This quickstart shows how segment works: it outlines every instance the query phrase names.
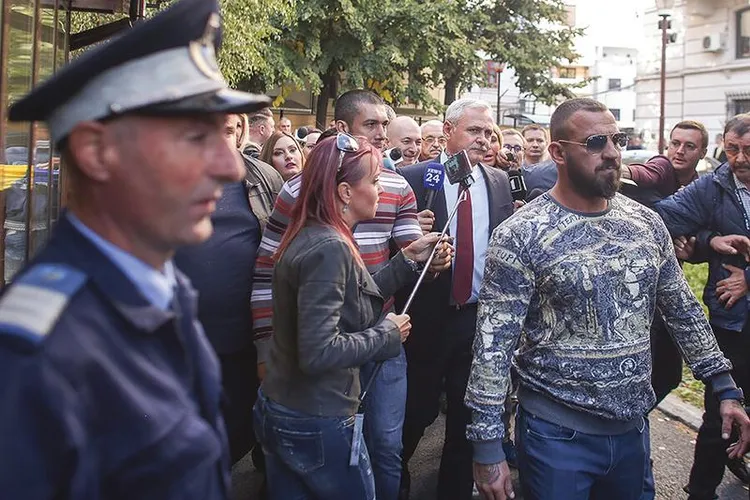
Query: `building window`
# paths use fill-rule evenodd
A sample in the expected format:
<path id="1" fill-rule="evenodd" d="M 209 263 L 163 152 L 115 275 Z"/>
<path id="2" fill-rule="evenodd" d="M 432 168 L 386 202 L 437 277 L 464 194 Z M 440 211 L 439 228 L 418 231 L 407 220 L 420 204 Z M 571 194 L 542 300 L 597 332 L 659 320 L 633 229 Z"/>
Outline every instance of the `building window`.
<path id="1" fill-rule="evenodd" d="M 40 82 L 47 79 L 67 61 L 69 18 L 65 0 L 0 0 L 0 53 L 4 57 L 0 66 L 0 168 L 0 289 L 41 249 L 49 237 L 50 230 L 59 215 L 60 199 L 59 193 L 60 167 L 59 155 L 50 142 L 46 126 L 42 123 L 12 123 L 7 120 L 7 107 L 23 96 Z"/>
<path id="2" fill-rule="evenodd" d="M 734 100 L 734 115 L 748 113 L 750 113 L 750 99 L 743 99 L 739 100 Z"/>
<path id="3" fill-rule="evenodd" d="M 750 58 L 750 7 L 741 10 L 736 13 L 736 58 Z"/>
<path id="4" fill-rule="evenodd" d="M 614 116 L 616 120 L 616 121 L 620 121 L 621 117 L 620 119 L 621 112 L 620 109 L 612 108 L 610 108 L 610 111 Z"/>
<path id="5" fill-rule="evenodd" d="M 610 90 L 614 90 L 621 89 L 621 79 L 609 79 L 608 82 L 608 89 Z"/>
<path id="6" fill-rule="evenodd" d="M 564 79 L 575 79 L 576 77 L 576 68 L 574 67 L 561 67 L 563 68 L 559 68 L 559 78 Z"/>

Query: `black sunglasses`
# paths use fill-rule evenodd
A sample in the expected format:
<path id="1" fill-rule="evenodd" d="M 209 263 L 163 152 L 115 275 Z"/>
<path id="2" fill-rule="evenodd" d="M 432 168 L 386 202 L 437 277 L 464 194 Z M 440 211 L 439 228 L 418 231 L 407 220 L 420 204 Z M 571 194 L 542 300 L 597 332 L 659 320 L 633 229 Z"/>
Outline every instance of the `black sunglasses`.
<path id="1" fill-rule="evenodd" d="M 507 150 L 512 151 L 515 153 L 520 153 L 523 148 L 519 145 L 515 145 L 505 144 L 504 143 L 503 148 Z"/>
<path id="2" fill-rule="evenodd" d="M 352 153 L 358 151 L 359 145 L 357 141 L 354 137 L 347 133 L 337 133 L 336 140 L 336 145 L 338 150 L 340 151 L 338 167 L 337 168 L 337 172 L 341 170 L 343 162 L 344 156 L 347 153 Z"/>
<path id="3" fill-rule="evenodd" d="M 587 138 L 585 143 L 566 140 L 559 140 L 557 142 L 577 145 L 585 147 L 588 153 L 593 154 L 601 153 L 605 148 L 610 138 L 616 147 L 621 149 L 626 147 L 628 143 L 628 135 L 625 133 L 617 133 L 611 135 L 601 134 L 593 135 Z"/>

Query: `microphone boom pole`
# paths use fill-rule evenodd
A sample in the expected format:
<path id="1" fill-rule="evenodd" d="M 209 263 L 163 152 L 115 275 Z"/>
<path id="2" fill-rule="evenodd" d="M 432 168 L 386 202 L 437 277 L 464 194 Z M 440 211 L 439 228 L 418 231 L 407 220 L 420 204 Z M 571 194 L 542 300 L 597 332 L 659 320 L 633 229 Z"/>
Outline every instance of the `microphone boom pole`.
<path id="1" fill-rule="evenodd" d="M 429 269 L 429 267 L 435 256 L 438 245 L 446 235 L 449 228 L 450 224 L 455 217 L 460 204 L 467 199 L 466 190 L 462 190 L 455 206 L 441 232 L 438 241 L 433 248 L 431 253 L 427 260 L 423 269 L 401 313 L 402 315 L 407 313 Z M 361 404 L 364 400 L 374 380 L 377 376 L 382 367 L 383 362 L 379 361 L 376 365 L 372 373 L 361 392 L 359 399 Z"/>
<path id="2" fill-rule="evenodd" d="M 453 210 L 449 216 L 447 221 L 443 228 L 437 243 L 433 248 L 431 253 L 427 260 L 423 269 L 401 313 L 402 315 L 407 313 L 414 299 L 419 288 L 424 280 L 430 265 L 434 258 L 438 245 L 446 235 L 449 228 L 450 224 L 455 217 L 457 213 L 460 203 L 466 200 L 467 197 L 465 189 L 461 193 Z"/>

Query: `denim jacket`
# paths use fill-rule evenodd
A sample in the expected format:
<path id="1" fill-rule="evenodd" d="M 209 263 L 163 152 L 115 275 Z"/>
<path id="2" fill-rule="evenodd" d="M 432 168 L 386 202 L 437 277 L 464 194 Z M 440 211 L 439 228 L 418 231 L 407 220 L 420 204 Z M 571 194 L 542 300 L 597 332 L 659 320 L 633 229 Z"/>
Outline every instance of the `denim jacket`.
<path id="1" fill-rule="evenodd" d="M 750 268 L 741 256 L 732 256 L 715 253 L 710 247 L 709 242 L 712 236 L 736 234 L 750 236 L 750 232 L 746 226 L 744 210 L 738 197 L 731 168 L 725 163 L 711 174 L 703 176 L 672 196 L 656 204 L 655 209 L 663 219 L 672 236 L 696 235 L 696 260 L 709 262 L 709 276 L 704 290 L 703 299 L 709 310 L 709 316 L 711 324 L 721 328 L 741 332 L 748 316 L 748 300 L 739 300 L 728 310 L 719 301 L 715 292 L 717 283 L 731 274 L 721 266 L 726 264 L 745 269 L 745 280 L 750 284 Z"/>

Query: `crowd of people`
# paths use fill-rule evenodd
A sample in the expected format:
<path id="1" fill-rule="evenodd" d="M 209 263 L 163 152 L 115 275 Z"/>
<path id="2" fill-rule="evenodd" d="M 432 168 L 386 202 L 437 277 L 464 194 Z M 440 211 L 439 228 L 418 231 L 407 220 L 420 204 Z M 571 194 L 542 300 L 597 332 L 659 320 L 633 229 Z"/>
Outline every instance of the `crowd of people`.
<path id="1" fill-rule="evenodd" d="M 712 154 L 727 159 L 715 172 L 699 177 L 695 167 L 709 150 L 709 134 L 699 121 L 680 121 L 671 130 L 667 152 L 641 164 L 621 165 L 628 138 L 604 104 L 583 97 L 559 103 L 547 128 L 500 129 L 487 102 L 461 98 L 447 107 L 443 121 L 398 116 L 372 91 L 357 88 L 338 95 L 328 128 L 293 127 L 288 117 L 275 120 L 267 97 L 229 90 L 216 66 L 220 21 L 217 1 L 183 0 L 123 36 L 76 59 L 9 109 L 12 121 L 45 121 L 69 171 L 69 202 L 49 243 L 0 295 L 0 496 L 15 499 L 225 499 L 231 495 L 230 469 L 248 453 L 266 481 L 262 496 L 271 499 L 407 500 L 410 495 L 410 462 L 427 428 L 445 411 L 445 430 L 435 499 L 455 500 L 515 498 L 509 467 L 516 467 L 525 499 L 655 499 L 648 414 L 681 381 L 682 359 L 705 385 L 705 413 L 686 490 L 692 500 L 713 499 L 726 465 L 738 462 L 750 447 L 750 423 L 742 401 L 750 383 L 748 315 L 750 311 L 750 114 L 732 117 Z M 680 262 L 709 262 L 704 299 L 710 318 L 688 288 Z M 436 186 L 425 179 L 459 154 L 467 157 L 471 175 L 455 185 L 450 178 Z M 412 302 L 407 299 L 419 278 L 421 285 Z"/>

